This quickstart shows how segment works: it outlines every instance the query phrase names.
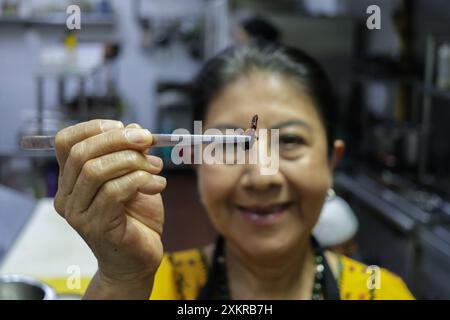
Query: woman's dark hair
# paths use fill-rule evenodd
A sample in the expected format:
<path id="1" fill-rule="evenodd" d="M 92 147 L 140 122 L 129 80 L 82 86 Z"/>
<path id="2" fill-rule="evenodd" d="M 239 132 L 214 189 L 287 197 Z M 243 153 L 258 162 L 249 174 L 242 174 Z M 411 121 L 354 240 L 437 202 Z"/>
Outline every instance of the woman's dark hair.
<path id="1" fill-rule="evenodd" d="M 277 45 L 267 45 L 263 46 L 254 44 L 231 47 L 226 49 L 205 63 L 195 80 L 193 89 L 194 119 L 203 120 L 206 115 L 207 109 L 212 100 L 230 83 L 241 76 L 257 70 L 285 75 L 296 81 L 313 100 L 326 130 L 328 146 L 328 154 L 331 155 L 335 134 L 337 119 L 337 102 L 335 98 L 331 83 L 327 75 L 318 62 L 301 50 Z"/>

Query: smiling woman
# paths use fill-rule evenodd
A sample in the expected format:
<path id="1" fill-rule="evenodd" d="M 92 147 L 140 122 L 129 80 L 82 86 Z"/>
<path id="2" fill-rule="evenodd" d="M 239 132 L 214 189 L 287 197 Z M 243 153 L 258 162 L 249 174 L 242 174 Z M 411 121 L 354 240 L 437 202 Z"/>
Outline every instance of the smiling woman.
<path id="1" fill-rule="evenodd" d="M 83 237 L 98 258 L 99 268 L 86 293 L 86 298 L 135 298 L 178 299 L 342 299 L 413 298 L 400 279 L 384 270 L 365 266 L 347 258 L 322 250 L 311 234 L 333 181 L 333 171 L 344 153 L 344 142 L 335 139 L 336 105 L 327 76 L 313 59 L 298 50 L 276 47 L 260 47 L 249 45 L 228 49 L 207 63 L 197 78 L 194 95 L 196 118 L 203 120 L 203 128 L 246 128 L 248 119 L 258 113 L 258 128 L 279 130 L 279 168 L 272 175 L 261 174 L 261 163 L 240 165 L 200 164 L 196 169 L 201 200 L 219 236 L 217 243 L 204 248 L 164 254 L 160 236 L 163 224 L 163 205 L 160 195 L 165 186 L 165 180 L 156 176 L 161 169 L 161 163 L 157 158 L 143 155 L 152 142 L 152 136 L 135 125 L 125 128 L 119 123 L 107 121 L 85 123 L 63 130 L 56 138 L 56 148 L 61 169 L 59 190 L 55 202 L 56 208 Z M 255 143 L 259 147 L 270 146 L 272 140 L 262 135 Z"/>

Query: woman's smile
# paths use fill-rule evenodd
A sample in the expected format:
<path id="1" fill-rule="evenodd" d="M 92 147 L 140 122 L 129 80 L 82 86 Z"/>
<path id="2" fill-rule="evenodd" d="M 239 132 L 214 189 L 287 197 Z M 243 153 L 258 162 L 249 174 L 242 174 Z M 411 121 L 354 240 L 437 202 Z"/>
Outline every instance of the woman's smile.
<path id="1" fill-rule="evenodd" d="M 244 217 L 245 221 L 259 226 L 270 226 L 280 222 L 285 219 L 289 212 L 289 210 L 292 206 L 292 202 L 281 202 L 277 203 L 264 205 L 263 204 L 253 205 L 235 205 L 234 207 L 236 212 Z"/>

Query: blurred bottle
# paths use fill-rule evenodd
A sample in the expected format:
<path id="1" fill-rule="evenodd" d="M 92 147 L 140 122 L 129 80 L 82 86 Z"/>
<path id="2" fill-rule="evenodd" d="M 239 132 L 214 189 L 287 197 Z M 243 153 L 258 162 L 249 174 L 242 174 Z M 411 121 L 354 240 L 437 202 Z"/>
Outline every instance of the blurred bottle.
<path id="1" fill-rule="evenodd" d="M 76 68 L 77 62 L 77 38 L 74 32 L 68 32 L 65 37 L 64 40 L 64 44 L 67 56 L 67 61 L 69 68 Z"/>
<path id="2" fill-rule="evenodd" d="M 31 15 L 32 11 L 32 5 L 31 1 L 27 0 L 20 0 L 18 1 L 17 10 L 17 16 L 21 18 L 27 18 Z"/>
<path id="3" fill-rule="evenodd" d="M 102 14 L 111 14 L 112 12 L 112 7 L 109 1 L 107 0 L 101 0 L 97 6 L 97 10 Z"/>
<path id="4" fill-rule="evenodd" d="M 2 4 L 2 15 L 6 16 L 7 17 L 16 17 L 18 13 L 18 1 L 16 0 L 4 0 Z"/>
<path id="5" fill-rule="evenodd" d="M 440 46 L 438 51 L 437 60 L 437 88 L 444 90 L 450 90 L 450 43 L 445 43 Z"/>

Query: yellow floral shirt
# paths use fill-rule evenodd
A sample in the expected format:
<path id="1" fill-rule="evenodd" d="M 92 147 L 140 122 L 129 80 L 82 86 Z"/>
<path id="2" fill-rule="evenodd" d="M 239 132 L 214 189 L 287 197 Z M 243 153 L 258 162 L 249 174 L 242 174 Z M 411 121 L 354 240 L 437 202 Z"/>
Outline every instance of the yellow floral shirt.
<path id="1" fill-rule="evenodd" d="M 346 300 L 366 300 L 370 299 L 385 300 L 397 300 L 415 299 L 412 295 L 400 277 L 382 268 L 373 268 L 341 255 L 336 255 L 339 267 L 337 280 L 341 299 Z M 155 300 L 162 299 L 196 299 L 199 293 L 206 281 L 207 271 L 200 250 L 193 249 L 165 255 L 156 275 L 153 291 L 150 298 Z"/>
<path id="2" fill-rule="evenodd" d="M 341 300 L 366 300 L 370 299 L 383 300 L 405 300 L 414 298 L 400 277 L 382 268 L 376 271 L 363 264 L 344 256 L 331 253 L 338 261 L 337 279 Z M 206 282 L 207 272 L 204 258 L 199 249 L 193 249 L 165 254 L 157 272 L 152 293 L 149 299 L 156 300 L 175 300 L 184 299 L 191 300 L 196 298 Z M 54 279 L 41 279 L 55 288 L 58 293 L 83 295 L 91 278 L 83 277 L 79 288 L 67 289 L 66 278 Z M 331 254 L 327 252 L 327 257 Z"/>

